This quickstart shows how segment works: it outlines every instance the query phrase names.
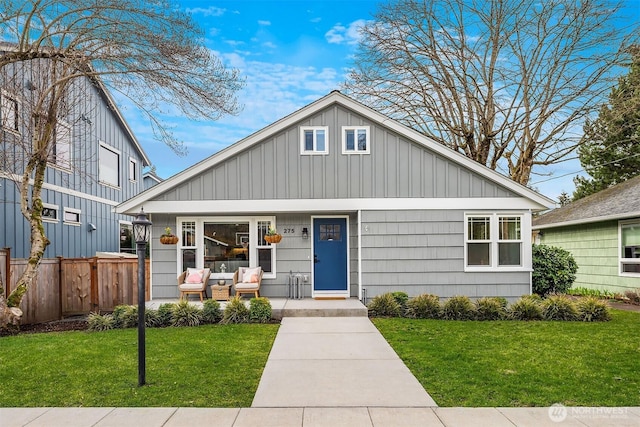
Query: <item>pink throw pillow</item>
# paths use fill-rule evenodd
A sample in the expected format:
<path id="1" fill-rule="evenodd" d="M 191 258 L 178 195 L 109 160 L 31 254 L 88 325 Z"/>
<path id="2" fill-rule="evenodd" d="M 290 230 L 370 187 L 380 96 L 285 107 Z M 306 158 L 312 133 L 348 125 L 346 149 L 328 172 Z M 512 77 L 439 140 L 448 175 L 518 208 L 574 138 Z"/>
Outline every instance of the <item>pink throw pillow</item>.
<path id="1" fill-rule="evenodd" d="M 259 274 L 261 270 L 261 268 L 253 268 L 251 269 L 247 269 L 244 274 L 242 280 L 242 282 L 247 283 L 258 283 L 259 279 Z"/>
<path id="2" fill-rule="evenodd" d="M 202 270 L 190 270 L 192 271 L 188 271 L 188 274 L 186 279 L 185 282 L 191 284 L 197 284 L 202 282 L 202 279 L 204 271 Z"/>

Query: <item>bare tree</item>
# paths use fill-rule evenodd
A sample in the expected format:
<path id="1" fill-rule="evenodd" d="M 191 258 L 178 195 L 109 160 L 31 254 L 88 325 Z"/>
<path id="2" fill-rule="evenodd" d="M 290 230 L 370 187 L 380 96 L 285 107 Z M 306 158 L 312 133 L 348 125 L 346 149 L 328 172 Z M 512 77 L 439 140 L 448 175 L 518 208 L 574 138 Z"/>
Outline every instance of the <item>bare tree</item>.
<path id="1" fill-rule="evenodd" d="M 400 0 L 381 6 L 373 21 L 362 28 L 362 40 L 355 58 L 355 65 L 345 85 L 346 90 L 361 101 L 488 167 L 505 171 L 517 182 L 527 185 L 534 165 L 547 165 L 561 161 L 574 151 L 579 142 L 583 120 L 597 109 L 611 85 L 616 64 L 620 63 L 622 48 L 638 33 L 614 27 L 621 6 L 598 0 L 547 0 L 542 2 L 530 0 Z"/>
<path id="2" fill-rule="evenodd" d="M 111 91 L 118 91 L 130 99 L 149 119 L 157 137 L 178 152 L 182 152 L 182 144 L 174 138 L 168 126 L 154 115 L 174 105 L 186 117 L 214 120 L 225 114 L 235 114 L 238 110 L 235 93 L 243 85 L 236 70 L 226 68 L 216 56 L 202 45 L 203 34 L 190 17 L 183 13 L 168 0 L 149 2 L 141 0 L 103 0 L 92 2 L 81 0 L 55 0 L 29 1 L 0 0 L 0 30 L 12 45 L 4 45 L 0 57 L 0 73 L 3 85 L 12 83 L 17 91 L 28 85 L 24 103 L 28 102 L 25 137 L 5 140 L 5 144 L 13 143 L 9 150 L 5 149 L 5 164 L 20 165 L 13 175 L 20 187 L 21 211 L 30 225 L 31 233 L 30 255 L 25 272 L 18 280 L 15 288 L 8 297 L 0 287 L 0 328 L 17 323 L 22 313 L 18 308 L 24 294 L 35 281 L 44 250 L 49 243 L 42 224 L 42 190 L 47 164 L 64 161 L 64 153 L 56 152 L 56 138 L 60 136 L 62 119 L 68 117 L 82 85 L 88 81 L 98 85 L 106 84 Z M 16 79 L 26 69 L 35 80 Z"/>

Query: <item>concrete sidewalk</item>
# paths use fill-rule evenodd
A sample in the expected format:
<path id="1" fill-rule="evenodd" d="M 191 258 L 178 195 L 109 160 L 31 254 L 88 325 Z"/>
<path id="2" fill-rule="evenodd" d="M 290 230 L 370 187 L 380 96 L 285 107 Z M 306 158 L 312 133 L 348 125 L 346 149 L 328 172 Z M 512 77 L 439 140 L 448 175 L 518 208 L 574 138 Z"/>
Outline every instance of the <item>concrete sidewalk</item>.
<path id="1" fill-rule="evenodd" d="M 251 407 L 432 407 L 436 404 L 367 317 L 284 317 L 272 348 Z"/>

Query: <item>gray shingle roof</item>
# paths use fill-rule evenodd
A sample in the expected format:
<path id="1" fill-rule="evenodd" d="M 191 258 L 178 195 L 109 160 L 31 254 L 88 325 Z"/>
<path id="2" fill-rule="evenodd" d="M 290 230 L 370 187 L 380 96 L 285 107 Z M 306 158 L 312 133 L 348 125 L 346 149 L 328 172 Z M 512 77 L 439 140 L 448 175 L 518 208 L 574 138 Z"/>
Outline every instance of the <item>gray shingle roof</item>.
<path id="1" fill-rule="evenodd" d="M 581 223 L 596 222 L 600 220 L 640 216 L 640 175 L 621 183 L 601 191 L 540 216 L 533 221 L 533 228 L 545 228 L 566 223 Z"/>

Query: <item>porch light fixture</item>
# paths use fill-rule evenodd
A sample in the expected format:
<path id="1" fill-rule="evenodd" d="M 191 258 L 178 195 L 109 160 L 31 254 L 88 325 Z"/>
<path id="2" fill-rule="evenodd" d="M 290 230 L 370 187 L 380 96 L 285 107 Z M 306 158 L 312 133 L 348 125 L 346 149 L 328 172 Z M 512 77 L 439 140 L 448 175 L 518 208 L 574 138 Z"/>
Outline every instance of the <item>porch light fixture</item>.
<path id="1" fill-rule="evenodd" d="M 145 255 L 146 245 L 150 237 L 152 222 L 148 220 L 147 216 L 142 207 L 140 212 L 132 223 L 138 259 L 138 385 L 142 387 L 145 383 L 146 360 L 145 347 L 145 259 Z"/>
<path id="2" fill-rule="evenodd" d="M 309 235 L 308 234 L 308 229 L 309 228 L 305 227 L 303 228 L 302 229 L 302 238 L 304 239 L 308 239 Z"/>

